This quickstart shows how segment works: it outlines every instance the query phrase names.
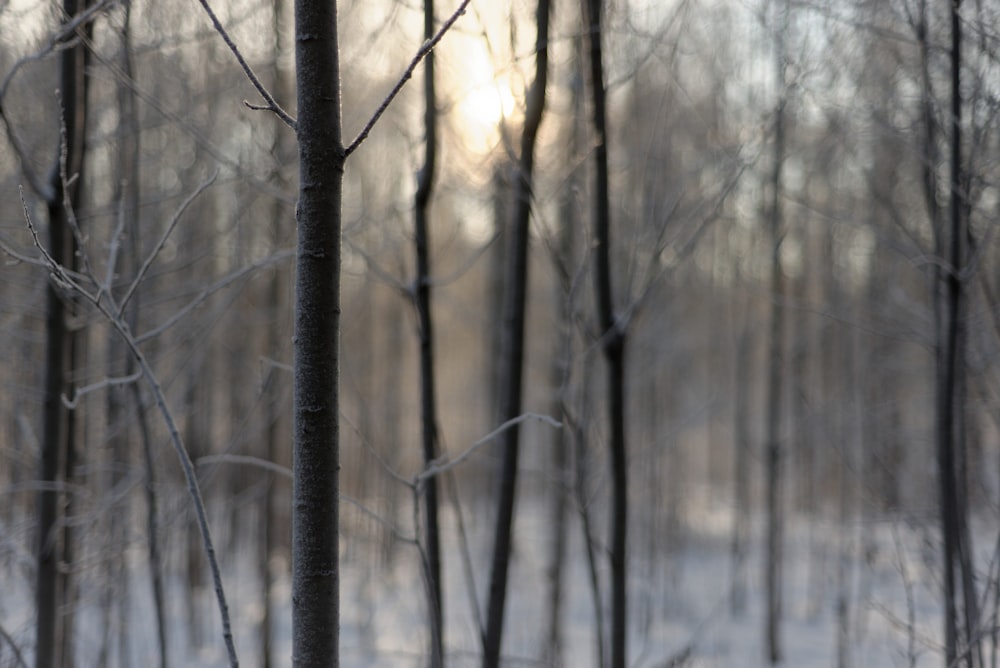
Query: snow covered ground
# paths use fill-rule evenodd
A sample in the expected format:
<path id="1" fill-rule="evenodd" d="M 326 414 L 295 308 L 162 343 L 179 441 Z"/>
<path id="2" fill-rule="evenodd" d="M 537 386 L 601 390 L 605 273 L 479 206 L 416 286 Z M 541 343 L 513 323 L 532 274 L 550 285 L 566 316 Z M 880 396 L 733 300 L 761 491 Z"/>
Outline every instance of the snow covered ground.
<path id="1" fill-rule="evenodd" d="M 787 531 L 782 640 L 785 666 L 808 668 L 837 666 L 839 634 L 844 631 L 848 665 L 856 667 L 941 666 L 937 535 L 932 527 L 896 519 L 843 526 L 829 519 L 791 520 Z M 637 547 L 632 553 L 629 662 L 634 666 L 749 667 L 767 665 L 764 646 L 764 601 L 761 526 L 753 527 L 751 552 L 745 565 L 746 609 L 742 615 L 731 614 L 729 596 L 733 575 L 729 552 L 729 513 L 717 508 L 689 519 L 666 553 L 651 559 Z M 376 568 L 357 550 L 342 564 L 342 664 L 348 668 L 424 666 L 424 595 L 413 549 L 404 545 L 389 570 Z M 543 512 L 530 512 L 526 502 L 518 515 L 505 642 L 507 666 L 538 665 L 545 630 L 547 546 Z M 578 532 L 574 527 L 565 573 L 564 666 L 596 666 L 592 597 Z M 202 592 L 206 641 L 200 648 L 188 638 L 189 621 L 183 602 L 183 581 L 174 577 L 168 580 L 171 665 L 206 667 L 227 665 L 211 591 Z M 477 630 L 458 548 L 451 539 L 446 552 L 446 640 L 450 667 L 478 666 Z M 259 665 L 257 627 L 262 611 L 249 551 L 228 564 L 225 576 L 241 664 L 249 668 Z M 131 606 L 125 667 L 154 664 L 155 628 L 141 557 L 135 552 L 131 572 Z M 15 567 L 1 570 L 0 623 L 30 658 L 32 603 L 29 580 Z M 95 665 L 102 632 L 100 610 L 102 587 L 84 586 L 78 618 L 78 666 Z M 273 594 L 278 607 L 276 657 L 290 657 L 290 589 L 284 579 Z M 485 590 L 489 526 L 469 523 L 477 589 Z M 995 529 L 977 530 L 977 549 L 989 558 L 997 538 Z M 17 665 L 9 648 L 0 649 L 0 668 Z M 841 625 L 837 604 L 846 601 L 846 628 Z"/>

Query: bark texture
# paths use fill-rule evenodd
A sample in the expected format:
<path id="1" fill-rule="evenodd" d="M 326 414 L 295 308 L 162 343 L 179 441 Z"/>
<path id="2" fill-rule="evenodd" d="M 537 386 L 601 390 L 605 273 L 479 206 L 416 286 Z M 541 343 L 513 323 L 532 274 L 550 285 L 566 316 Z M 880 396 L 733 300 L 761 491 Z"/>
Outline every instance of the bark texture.
<path id="1" fill-rule="evenodd" d="M 294 380 L 292 641 L 294 666 L 339 666 L 339 519 L 339 399 L 338 395 L 342 184 L 345 158 L 341 128 L 341 108 L 336 3 L 322 0 L 295 0 L 296 69 L 300 182 L 296 216 L 298 231 L 295 297 Z"/>

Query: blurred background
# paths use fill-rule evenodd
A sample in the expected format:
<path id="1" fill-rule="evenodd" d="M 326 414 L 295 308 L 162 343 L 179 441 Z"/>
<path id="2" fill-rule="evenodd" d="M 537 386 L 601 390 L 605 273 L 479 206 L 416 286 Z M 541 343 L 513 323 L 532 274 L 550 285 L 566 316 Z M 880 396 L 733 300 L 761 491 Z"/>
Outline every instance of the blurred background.
<path id="1" fill-rule="evenodd" d="M 964 635 L 982 640 L 978 665 L 997 665 L 1000 314 L 997 257 L 1000 7 L 967 0 L 960 9 L 959 117 L 954 114 L 951 3 L 919 1 L 611 0 L 604 12 L 614 305 L 625 326 L 629 518 L 630 655 L 634 665 L 745 666 L 766 663 L 764 564 L 777 559 L 784 569 L 785 661 L 790 665 L 942 665 L 941 401 L 953 407 L 951 438 L 965 594 L 978 608 Z M 61 448 L 54 479 L 41 473 L 46 431 L 46 309 L 50 270 L 37 261 L 54 217 L 72 186 L 70 263 L 115 292 L 125 322 L 155 374 L 200 479 L 246 665 L 286 665 L 289 657 L 291 382 L 297 149 L 293 132 L 270 113 L 247 108 L 260 99 L 201 8 L 193 1 L 92 3 L 75 34 L 55 2 L 0 1 L 0 238 L 6 251 L 0 282 L 0 495 L 0 666 L 33 657 L 40 499 L 54 498 L 62 665 L 152 665 L 167 652 L 170 666 L 225 663 L 208 573 L 181 469 L 150 389 L 107 316 L 59 289 L 68 310 Z M 547 105 L 538 137 L 531 207 L 523 411 L 555 418 L 524 421 L 506 652 L 514 665 L 595 665 L 606 604 L 609 488 L 604 360 L 593 300 L 592 148 L 584 24 L 577 5 L 556 2 L 552 17 Z M 424 148 L 420 69 L 350 160 L 345 177 L 341 389 L 343 659 L 346 665 L 422 665 L 426 641 L 412 482 L 421 471 L 417 320 L 414 312 L 413 197 Z M 526 89 L 534 75 L 534 3 L 475 1 L 436 50 L 440 154 L 430 217 L 439 443 L 444 457 L 455 458 L 497 427 L 507 230 L 512 211 Z M 447 651 L 455 665 L 473 664 L 480 649 L 475 611 L 485 599 L 499 452 L 487 444 L 441 479 Z M 420 3 L 374 0 L 339 3 L 346 139 L 360 132 L 422 43 Z M 279 0 L 217 1 L 212 7 L 260 79 L 295 116 L 291 3 Z M 67 129 L 63 53 L 83 53 L 85 123 Z M 958 328 L 954 394 L 941 394 L 950 321 Z M 778 512 L 785 560 L 764 551 L 767 519 Z M 961 287 L 957 320 L 949 312 L 953 277 Z M 949 252 L 955 238 L 963 249 L 958 269 Z M 442 21 L 458 3 L 438 3 Z"/>

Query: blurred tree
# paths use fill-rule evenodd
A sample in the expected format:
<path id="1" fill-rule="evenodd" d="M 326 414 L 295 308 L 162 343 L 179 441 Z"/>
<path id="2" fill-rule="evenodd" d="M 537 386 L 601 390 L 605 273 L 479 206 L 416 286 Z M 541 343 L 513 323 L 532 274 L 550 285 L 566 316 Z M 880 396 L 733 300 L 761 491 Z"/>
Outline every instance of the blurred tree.
<path id="1" fill-rule="evenodd" d="M 72 322 L 76 315 L 75 297 L 54 279 L 48 284 L 46 325 L 45 388 L 39 480 L 47 484 L 38 494 L 36 597 L 37 620 L 35 664 L 37 668 L 73 665 L 73 611 L 70 573 L 74 549 L 71 525 L 65 521 L 75 503 L 71 497 L 63 497 L 57 489 L 60 480 L 71 487 L 76 475 L 78 449 L 73 413 L 63 402 L 63 397 L 74 396 L 74 375 L 82 354 L 83 336 Z M 78 217 L 84 188 L 85 138 L 88 115 L 88 81 L 86 69 L 89 58 L 87 44 L 92 26 L 85 13 L 89 4 L 84 0 L 65 0 L 62 9 L 66 22 L 61 40 L 65 45 L 59 57 L 59 132 L 55 134 L 59 139 L 52 148 L 54 158 L 40 194 L 48 209 L 48 242 L 53 260 L 72 271 L 79 267 L 78 240 L 82 235 Z"/>
<path id="2" fill-rule="evenodd" d="M 414 284 L 414 298 L 419 321 L 421 429 L 422 453 L 425 467 L 431 467 L 438 455 L 438 439 L 431 298 L 429 211 L 433 192 L 437 157 L 437 99 L 435 88 L 434 52 L 430 51 L 424 59 L 424 162 L 418 173 L 414 207 L 415 217 L 414 239 L 416 258 L 416 276 Z M 438 483 L 436 477 L 429 477 L 424 484 L 423 494 L 424 516 L 424 549 L 426 554 L 422 556 L 427 592 L 431 668 L 444 667 L 441 541 L 439 519 Z M 435 35 L 434 0 L 423 0 L 423 39 L 428 43 Z"/>
<path id="3" fill-rule="evenodd" d="M 539 0 L 536 7 L 535 74 L 527 97 L 514 190 L 514 210 L 509 229 L 502 318 L 501 351 L 502 368 L 499 417 L 502 424 L 516 418 L 521 414 L 528 276 L 528 242 L 533 201 L 535 146 L 545 106 L 548 71 L 550 0 Z M 499 437 L 502 461 L 487 607 L 483 660 L 483 668 L 498 668 L 500 660 L 509 569 L 512 552 L 511 536 L 517 487 L 520 427 L 516 424 L 506 428 Z"/>
<path id="4" fill-rule="evenodd" d="M 782 661 L 780 626 L 782 612 L 782 566 L 784 522 L 783 497 L 783 460 L 781 439 L 784 363 L 785 350 L 784 279 L 781 257 L 782 245 L 786 232 L 783 217 L 783 172 L 785 157 L 786 107 L 789 95 L 787 79 L 788 58 L 786 41 L 789 23 L 790 2 L 786 0 L 783 4 L 775 7 L 775 79 L 778 90 L 778 100 L 774 115 L 774 136 L 769 211 L 770 241 L 772 250 L 771 265 L 771 302 L 768 361 L 766 443 L 767 480 L 765 484 L 767 496 L 767 545 L 765 558 L 767 602 L 766 629 L 766 649 L 771 665 Z"/>
<path id="5" fill-rule="evenodd" d="M 627 588 L 628 462 L 625 435 L 625 350 L 627 322 L 614 310 L 611 271 L 611 218 L 607 134 L 606 87 L 602 43 L 604 36 L 602 25 L 603 2 L 599 0 L 584 0 L 583 14 L 589 46 L 588 57 L 593 128 L 596 136 L 593 150 L 594 174 L 592 221 L 594 244 L 594 282 L 599 341 L 607 366 L 607 385 L 606 402 L 609 434 L 607 439 L 611 472 L 611 501 L 609 551 L 611 574 L 611 610 L 609 667 L 625 668 L 627 659 Z"/>

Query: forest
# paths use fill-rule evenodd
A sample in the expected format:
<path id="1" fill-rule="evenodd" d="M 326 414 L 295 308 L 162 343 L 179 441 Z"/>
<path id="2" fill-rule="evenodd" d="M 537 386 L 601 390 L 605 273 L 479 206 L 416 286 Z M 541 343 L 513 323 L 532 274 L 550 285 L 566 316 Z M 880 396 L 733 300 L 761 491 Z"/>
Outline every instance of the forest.
<path id="1" fill-rule="evenodd" d="M 1000 3 L 974 0 L 0 0 L 0 335 L 5 342 L 0 384 L 0 667 L 275 666 L 892 667 L 997 668 L 1000 664 L 1000 121 Z"/>

